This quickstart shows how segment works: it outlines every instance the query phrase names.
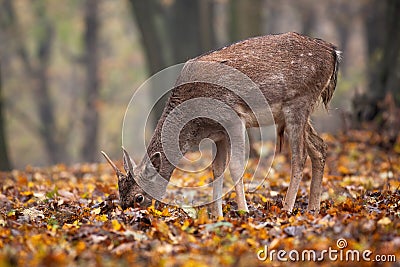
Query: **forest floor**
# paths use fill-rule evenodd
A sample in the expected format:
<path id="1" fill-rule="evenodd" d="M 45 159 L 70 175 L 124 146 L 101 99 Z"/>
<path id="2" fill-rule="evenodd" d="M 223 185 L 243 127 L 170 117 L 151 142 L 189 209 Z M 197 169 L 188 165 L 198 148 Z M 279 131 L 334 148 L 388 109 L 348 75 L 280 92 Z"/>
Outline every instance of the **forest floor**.
<path id="1" fill-rule="evenodd" d="M 166 205 L 157 209 L 151 207 L 146 210 L 129 209 L 122 211 L 118 204 L 116 176 L 107 164 L 82 164 L 70 166 L 58 165 L 47 168 L 38 168 L 29 166 L 24 169 L 0 174 L 0 266 L 212 266 L 247 266 L 284 265 L 286 260 L 296 265 L 331 265 L 374 266 L 379 262 L 383 266 L 400 265 L 400 140 L 388 150 L 382 148 L 383 137 L 368 131 L 352 131 L 344 135 L 322 135 L 329 146 L 328 159 L 324 177 L 321 210 L 317 216 L 306 212 L 311 170 L 308 161 L 293 213 L 289 214 L 281 210 L 290 175 L 290 167 L 287 151 L 277 155 L 264 187 L 253 193 L 246 193 L 250 212 L 245 214 L 235 210 L 234 192 L 228 193 L 223 200 L 224 219 L 214 220 L 209 218 L 206 208 L 182 209 Z"/>

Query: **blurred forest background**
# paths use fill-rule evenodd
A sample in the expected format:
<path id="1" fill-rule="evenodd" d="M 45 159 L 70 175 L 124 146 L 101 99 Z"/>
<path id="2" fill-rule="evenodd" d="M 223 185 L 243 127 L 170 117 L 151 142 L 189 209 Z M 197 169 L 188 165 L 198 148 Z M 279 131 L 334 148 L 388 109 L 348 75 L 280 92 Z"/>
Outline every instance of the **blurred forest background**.
<path id="1" fill-rule="evenodd" d="M 164 68 L 235 41 L 258 35 L 294 31 L 323 39 L 336 44 L 343 53 L 338 86 L 334 96 L 330 115 L 323 115 L 316 127 L 328 131 L 345 131 L 349 127 L 359 126 L 364 121 L 374 121 L 378 129 L 389 129 L 395 137 L 397 129 L 392 125 L 399 125 L 400 80 L 400 0 L 327 0 L 323 1 L 303 0 L 123 0 L 66 0 L 62 1 L 40 0 L 0 0 L 0 169 L 22 168 L 28 165 L 47 165 L 59 163 L 93 162 L 100 161 L 100 150 L 107 150 L 112 157 L 120 158 L 121 126 L 125 110 L 132 94 L 148 77 Z"/>

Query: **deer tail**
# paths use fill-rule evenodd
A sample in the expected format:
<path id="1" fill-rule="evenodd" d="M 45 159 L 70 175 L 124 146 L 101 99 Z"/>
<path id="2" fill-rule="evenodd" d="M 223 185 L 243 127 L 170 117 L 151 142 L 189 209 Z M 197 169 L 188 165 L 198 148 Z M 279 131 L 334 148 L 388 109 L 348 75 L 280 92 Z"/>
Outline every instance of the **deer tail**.
<path id="1" fill-rule="evenodd" d="M 335 48 L 337 47 L 332 47 L 332 54 L 334 62 L 334 67 L 333 72 L 327 84 L 321 94 L 321 97 L 323 102 L 326 109 L 328 109 L 328 105 L 332 97 L 336 87 L 337 82 L 337 78 L 339 67 L 339 63 L 341 59 L 341 54 L 343 53 Z"/>

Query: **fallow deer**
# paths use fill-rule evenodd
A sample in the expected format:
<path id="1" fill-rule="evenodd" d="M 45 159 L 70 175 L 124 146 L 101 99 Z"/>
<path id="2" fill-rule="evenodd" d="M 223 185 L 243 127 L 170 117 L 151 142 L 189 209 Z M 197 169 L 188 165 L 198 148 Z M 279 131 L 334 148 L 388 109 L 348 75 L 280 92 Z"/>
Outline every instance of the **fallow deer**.
<path id="1" fill-rule="evenodd" d="M 147 154 L 136 167 L 125 149 L 123 155 L 125 174 L 120 171 L 104 152 L 102 153 L 117 173 L 121 208 L 134 207 L 146 207 L 151 204 L 152 196 L 145 192 L 151 189 L 157 195 L 162 195 L 175 167 L 165 155 L 162 139 L 163 126 L 174 109 L 186 101 L 199 98 L 214 99 L 230 107 L 240 119 L 228 126 L 238 138 L 244 140 L 246 128 L 263 126 L 255 119 L 254 112 L 245 101 L 232 91 L 215 84 L 194 81 L 190 82 L 192 77 L 196 77 L 197 72 L 209 73 L 215 71 L 207 68 L 207 64 L 196 67 L 196 63 L 207 63 L 230 67 L 239 71 L 249 78 L 259 88 L 270 107 L 279 138 L 282 140 L 286 132 L 291 151 L 291 177 L 289 186 L 283 205 L 284 210 L 292 211 L 295 201 L 307 155 L 312 159 L 312 178 L 308 206 L 308 210 L 319 213 L 323 174 L 327 151 L 327 146 L 311 125 L 309 117 L 321 98 L 326 108 L 330 101 L 336 87 L 340 53 L 335 46 L 320 39 L 315 39 L 291 32 L 282 34 L 250 38 L 202 55 L 188 61 L 185 65 L 178 79 L 177 86 L 173 89 L 147 148 Z M 203 138 L 210 138 L 214 140 L 217 150 L 212 166 L 214 176 L 212 214 L 216 216 L 222 216 L 222 179 L 216 179 L 223 175 L 228 159 L 231 176 L 235 183 L 236 199 L 239 210 L 248 211 L 242 178 L 243 158 L 230 153 L 230 138 L 225 127 L 211 119 L 197 118 L 187 123 L 181 130 L 179 137 L 179 148 L 183 156 L 191 146 L 198 145 Z M 164 178 L 166 183 L 156 183 L 154 178 L 157 174 Z"/>

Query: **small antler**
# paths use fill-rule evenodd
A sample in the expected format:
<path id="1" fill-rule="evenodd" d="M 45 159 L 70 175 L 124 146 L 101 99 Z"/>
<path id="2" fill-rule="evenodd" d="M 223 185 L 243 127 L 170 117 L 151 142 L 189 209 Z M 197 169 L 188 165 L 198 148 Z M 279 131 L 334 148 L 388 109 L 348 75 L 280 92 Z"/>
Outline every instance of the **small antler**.
<path id="1" fill-rule="evenodd" d="M 133 170 L 135 166 L 135 164 L 131 158 L 128 153 L 122 145 L 123 155 L 123 162 L 124 168 L 127 174 L 129 171 L 132 175 L 133 174 Z"/>
<path id="2" fill-rule="evenodd" d="M 102 154 L 108 162 L 112 167 L 116 173 L 118 177 L 122 177 L 123 175 L 123 174 L 117 167 L 104 151 L 101 151 Z"/>

